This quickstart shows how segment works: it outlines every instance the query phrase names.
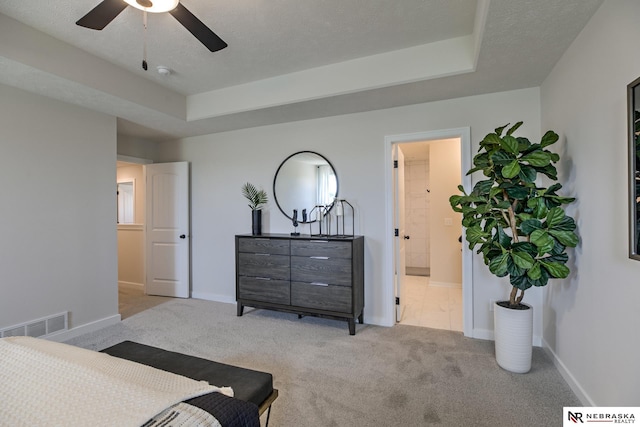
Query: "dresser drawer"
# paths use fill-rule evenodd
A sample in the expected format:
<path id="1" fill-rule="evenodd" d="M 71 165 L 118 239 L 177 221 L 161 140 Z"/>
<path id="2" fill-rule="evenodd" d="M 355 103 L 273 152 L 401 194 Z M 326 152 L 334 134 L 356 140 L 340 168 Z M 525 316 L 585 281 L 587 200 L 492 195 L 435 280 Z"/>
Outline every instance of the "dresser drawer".
<path id="1" fill-rule="evenodd" d="M 352 286 L 352 267 L 351 260 L 344 258 L 322 257 L 311 257 L 291 256 L 291 280 L 301 282 L 315 282 L 348 287 Z"/>
<path id="2" fill-rule="evenodd" d="M 307 283 L 291 282 L 291 304 L 295 306 L 347 313 L 351 313 L 352 309 L 352 294 L 351 289 L 343 286 L 325 285 L 315 285 Z"/>
<path id="3" fill-rule="evenodd" d="M 290 283 L 289 281 L 250 277 L 240 277 L 238 285 L 238 298 L 289 305 L 290 303 Z"/>
<path id="4" fill-rule="evenodd" d="M 275 279 L 290 280 L 290 257 L 285 255 L 258 254 L 250 253 L 238 253 L 238 276 L 244 276 L 259 277 Z"/>
<path id="5" fill-rule="evenodd" d="M 291 241 L 291 255 L 302 256 L 321 256 L 343 258 L 352 258 L 352 245 L 350 242 L 336 241 L 331 241 L 319 239 L 317 240 L 309 240 L 299 241 L 295 240 Z"/>
<path id="6" fill-rule="evenodd" d="M 262 238 L 238 238 L 238 252 L 261 253 L 279 255 L 289 255 L 290 251 L 290 247 L 289 240 Z"/>

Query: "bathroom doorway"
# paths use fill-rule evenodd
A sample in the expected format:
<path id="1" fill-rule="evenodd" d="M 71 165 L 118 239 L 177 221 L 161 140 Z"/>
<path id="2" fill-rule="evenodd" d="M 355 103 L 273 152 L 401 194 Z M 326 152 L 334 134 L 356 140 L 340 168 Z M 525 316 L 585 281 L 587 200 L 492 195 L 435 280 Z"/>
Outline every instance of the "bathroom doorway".
<path id="1" fill-rule="evenodd" d="M 402 304 L 396 298 L 396 304 L 404 309 L 398 323 L 403 324 L 466 332 L 470 334 L 472 327 L 471 267 L 468 248 L 463 248 L 461 241 L 462 235 L 461 216 L 452 210 L 448 201 L 449 196 L 457 192 L 457 185 L 470 185 L 461 171 L 470 160 L 468 131 L 464 128 L 447 131 L 395 136 L 386 138 L 402 152 L 404 159 L 404 218 L 405 232 L 396 238 L 396 243 L 402 239 L 406 248 L 405 258 L 406 270 L 401 272 L 394 266 L 396 297 L 400 296 Z M 400 210 L 394 206 L 394 212 Z"/>

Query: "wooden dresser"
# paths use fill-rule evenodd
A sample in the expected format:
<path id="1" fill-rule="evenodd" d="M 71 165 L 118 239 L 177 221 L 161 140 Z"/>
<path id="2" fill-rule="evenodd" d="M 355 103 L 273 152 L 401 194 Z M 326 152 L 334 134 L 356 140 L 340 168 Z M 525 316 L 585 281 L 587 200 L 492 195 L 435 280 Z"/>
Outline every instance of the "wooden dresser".
<path id="1" fill-rule="evenodd" d="M 364 236 L 342 237 L 291 236 L 284 234 L 264 234 L 259 236 L 236 235 L 236 287 L 237 315 L 242 316 L 244 306 L 277 310 L 295 313 L 299 315 L 312 315 L 347 320 L 350 334 L 355 335 L 355 319 L 363 324 L 364 292 Z"/>

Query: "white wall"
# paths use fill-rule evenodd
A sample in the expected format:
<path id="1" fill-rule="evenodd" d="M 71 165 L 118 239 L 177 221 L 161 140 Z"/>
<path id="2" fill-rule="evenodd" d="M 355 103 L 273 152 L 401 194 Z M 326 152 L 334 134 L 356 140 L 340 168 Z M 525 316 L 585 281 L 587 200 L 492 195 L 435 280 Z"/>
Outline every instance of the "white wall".
<path id="1" fill-rule="evenodd" d="M 568 183 L 564 188 L 579 200 L 568 209 L 577 219 L 581 243 L 574 252 L 573 274 L 566 280 L 545 289 L 544 341 L 557 357 L 565 373 L 586 402 L 601 406 L 640 406 L 640 368 L 639 359 L 640 297 L 640 262 L 628 259 L 626 95 L 626 86 L 640 75 L 640 58 L 638 44 L 640 37 L 640 2 L 633 0 L 610 0 L 605 2 L 543 83 L 541 90 L 542 121 L 543 131 L 551 127 L 560 135 L 562 144 L 560 152 L 564 157 L 561 167 L 560 180 Z"/>
<path id="2" fill-rule="evenodd" d="M 386 282 L 392 260 L 384 259 L 384 245 L 391 230 L 386 230 L 385 181 L 385 150 L 391 150 L 391 146 L 385 146 L 384 136 L 471 126 L 474 153 L 478 147 L 477 140 L 498 126 L 525 120 L 520 132 L 534 140 L 539 138 L 539 89 L 527 89 L 515 91 L 471 97 L 398 108 L 248 129 L 184 139 L 176 142 L 160 143 L 160 161 L 191 161 L 192 263 L 193 293 L 195 297 L 235 302 L 234 234 L 250 232 L 251 222 L 250 212 L 240 193 L 241 184 L 248 181 L 269 190 L 278 165 L 289 155 L 300 150 L 316 151 L 328 158 L 335 167 L 340 183 L 340 196 L 350 201 L 356 208 L 356 233 L 365 235 L 365 322 L 386 325 L 394 324 L 392 284 Z M 508 284 L 499 284 L 481 262 L 474 262 L 474 329 L 478 336 L 491 337 L 493 322 L 489 307 L 489 299 L 504 299 L 508 294 Z M 289 232 L 294 229 L 271 201 L 263 218 L 263 232 Z M 528 302 L 539 309 L 542 295 L 534 290 L 528 293 Z M 534 332 L 539 338 L 541 321 L 537 312 Z"/>
<path id="3" fill-rule="evenodd" d="M 71 328 L 103 321 L 119 321 L 116 280 L 117 263 L 116 256 L 115 200 L 116 122 L 114 118 L 6 86 L 0 85 L 0 171 L 2 208 L 0 212 L 2 235 L 0 242 L 0 327 L 10 326 L 69 310 Z"/>
<path id="4" fill-rule="evenodd" d="M 431 270 L 430 285 L 437 286 L 460 287 L 462 282 L 462 259 L 461 244 L 458 239 L 461 235 L 462 214 L 452 211 L 449 201 L 450 195 L 459 193 L 457 188 L 461 183 L 461 168 L 460 159 L 461 149 L 459 140 L 453 140 L 429 141 L 430 156 L 429 160 L 430 164 L 429 168 L 431 187 L 430 199 L 431 249 Z"/>

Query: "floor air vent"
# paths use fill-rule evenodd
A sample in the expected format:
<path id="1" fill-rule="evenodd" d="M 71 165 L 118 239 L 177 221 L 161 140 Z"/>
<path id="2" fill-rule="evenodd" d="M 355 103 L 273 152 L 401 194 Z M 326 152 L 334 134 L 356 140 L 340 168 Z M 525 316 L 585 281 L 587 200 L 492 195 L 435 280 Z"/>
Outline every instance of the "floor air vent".
<path id="1" fill-rule="evenodd" d="M 19 325 L 16 325 L 0 330 L 0 337 L 22 336 L 43 337 L 62 331 L 68 330 L 68 312 L 64 312 L 58 314 L 24 323 Z"/>

